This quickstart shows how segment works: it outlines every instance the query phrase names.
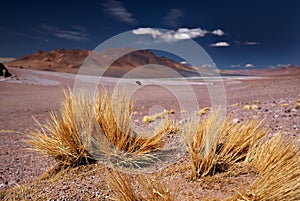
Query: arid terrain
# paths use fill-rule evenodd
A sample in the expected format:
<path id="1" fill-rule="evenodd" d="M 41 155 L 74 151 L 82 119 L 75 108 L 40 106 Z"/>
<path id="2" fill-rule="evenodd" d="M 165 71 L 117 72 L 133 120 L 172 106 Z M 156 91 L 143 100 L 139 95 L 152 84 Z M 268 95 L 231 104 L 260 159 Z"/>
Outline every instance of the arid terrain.
<path id="1" fill-rule="evenodd" d="M 22 68 L 7 68 L 15 76 L 11 78 L 0 78 L 0 123 L 0 191 L 0 200 L 8 189 L 21 185 L 27 200 L 31 200 L 31 192 L 39 192 L 39 200 L 106 200 L 111 197 L 112 192 L 107 185 L 103 166 L 99 163 L 71 170 L 50 181 L 44 180 L 35 180 L 55 164 L 54 159 L 26 150 L 30 146 L 23 142 L 31 131 L 38 128 L 38 123 L 43 124 L 50 120 L 50 112 L 59 112 L 63 96 L 63 91 L 69 87 L 72 90 L 76 75 L 67 73 L 43 71 L 37 71 L 34 62 L 29 69 L 24 69 L 25 63 Z M 219 97 L 226 100 L 227 111 L 226 115 L 232 117 L 236 123 L 242 123 L 253 118 L 264 119 L 264 127 L 270 129 L 270 135 L 282 135 L 298 140 L 300 147 L 300 111 L 299 107 L 300 91 L 300 67 L 286 67 L 272 70 L 225 71 L 221 74 L 229 74 L 248 75 L 227 78 L 222 82 L 225 88 L 226 97 Z M 200 200 L 206 198 L 214 198 L 224 199 L 233 195 L 240 187 L 249 185 L 255 177 L 252 173 L 242 174 L 236 177 L 227 176 L 225 181 L 214 183 L 211 177 L 194 181 L 187 180 L 189 174 L 187 155 L 183 155 L 177 164 L 182 169 L 172 173 L 172 165 L 162 172 L 168 184 L 175 187 L 175 182 L 180 184 L 177 188 L 179 200 Z M 132 97 L 136 100 L 134 120 L 142 125 L 143 116 L 148 114 L 152 106 L 159 105 L 168 110 L 175 109 L 175 115 L 182 113 L 175 96 L 154 84 L 146 85 L 147 81 L 141 80 L 142 89 Z M 209 94 L 206 86 L 200 81 L 189 81 L 197 97 L 200 108 L 211 107 Z M 177 96 L 186 96 L 185 86 L 180 86 L 180 82 L 175 82 L 178 92 Z M 39 68 L 46 71 L 49 66 L 55 69 L 55 65 L 51 59 L 46 61 L 50 65 Z M 105 80 L 101 84 L 111 86 L 113 81 Z M 20 65 L 17 61 L 13 61 L 7 66 Z M 74 68 L 70 67 L 66 72 L 75 72 Z M 129 86 L 137 86 L 135 79 Z M 212 80 L 209 84 L 214 84 Z"/>

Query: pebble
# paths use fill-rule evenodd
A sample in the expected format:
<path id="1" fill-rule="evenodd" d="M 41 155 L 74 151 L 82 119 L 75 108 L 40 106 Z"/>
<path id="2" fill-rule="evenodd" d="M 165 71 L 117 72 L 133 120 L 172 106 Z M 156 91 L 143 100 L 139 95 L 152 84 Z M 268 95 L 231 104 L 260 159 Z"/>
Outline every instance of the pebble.
<path id="1" fill-rule="evenodd" d="M 233 123 L 236 124 L 240 123 L 239 119 L 235 118 L 234 120 L 233 118 Z"/>

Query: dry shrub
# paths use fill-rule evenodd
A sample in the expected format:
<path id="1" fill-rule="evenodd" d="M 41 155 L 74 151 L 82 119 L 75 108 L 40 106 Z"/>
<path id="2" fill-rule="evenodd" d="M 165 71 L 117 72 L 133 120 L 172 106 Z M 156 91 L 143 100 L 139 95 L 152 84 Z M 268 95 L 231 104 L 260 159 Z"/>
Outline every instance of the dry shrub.
<path id="1" fill-rule="evenodd" d="M 107 179 L 106 177 L 108 184 L 109 188 L 114 191 L 115 194 L 111 197 L 112 200 L 129 201 L 134 201 L 139 200 L 139 199 L 134 190 L 134 189 L 131 176 L 127 174 L 121 173 L 117 171 L 113 170 L 108 170 Z"/>
<path id="2" fill-rule="evenodd" d="M 262 127 L 263 121 L 259 122 L 256 120 L 247 121 L 241 124 L 232 124 L 230 120 L 227 120 L 223 128 L 222 133 L 219 155 L 219 159 L 230 166 L 237 162 L 244 161 L 249 161 L 249 155 L 254 147 L 268 134 L 268 130 Z"/>
<path id="3" fill-rule="evenodd" d="M 31 133 L 26 141 L 32 147 L 31 150 L 37 151 L 44 155 L 53 157 L 60 165 L 74 167 L 79 165 L 83 165 L 96 161 L 91 157 L 99 150 L 107 154 L 111 154 L 111 145 L 114 145 L 115 148 L 126 153 L 139 154 L 145 154 L 163 147 L 164 143 L 164 137 L 168 134 L 178 130 L 177 126 L 172 124 L 168 119 L 161 120 L 162 122 L 151 135 L 147 134 L 139 135 L 131 128 L 132 112 L 132 101 L 126 95 L 125 90 L 121 92 L 116 89 L 111 95 L 104 89 L 101 95 L 97 94 L 93 96 L 85 92 L 80 92 L 74 96 L 71 92 L 65 94 L 65 98 L 61 110 L 61 116 L 51 113 L 51 120 L 44 126 L 40 125 L 40 129 Z"/>
<path id="4" fill-rule="evenodd" d="M 164 180 L 165 178 L 161 175 L 158 173 L 154 173 L 150 175 L 139 175 L 138 178 L 138 184 L 142 186 L 144 194 L 143 199 L 143 200 L 164 201 L 176 201 L 180 192 L 179 189 L 179 183 L 171 183 Z"/>
<path id="5" fill-rule="evenodd" d="M 75 166 L 82 165 L 90 163 L 94 161 L 88 152 L 86 151 L 75 126 L 73 113 L 72 102 L 72 96 L 65 93 L 65 99 L 62 105 L 61 110 L 61 116 L 51 113 L 51 121 L 48 121 L 46 125 L 40 125 L 39 123 L 40 128 L 31 133 L 25 141 L 31 146 L 31 150 L 38 152 L 44 155 L 53 157 L 60 165 L 67 166 Z"/>
<path id="6" fill-rule="evenodd" d="M 194 119 L 187 123 L 183 130 L 184 140 L 188 147 L 188 151 L 192 161 L 192 177 L 194 178 L 204 177 L 208 175 L 212 175 L 218 172 L 222 172 L 233 166 L 235 163 L 243 161 L 248 161 L 248 155 L 261 139 L 267 135 L 267 130 L 262 128 L 262 124 L 254 120 L 240 124 L 234 124 L 229 120 L 223 120 L 220 115 L 220 111 L 216 110 L 211 113 L 208 117 L 199 123 L 199 120 Z"/>
<path id="7" fill-rule="evenodd" d="M 185 144 L 188 146 L 188 151 L 192 161 L 192 177 L 194 178 L 203 177 L 214 172 L 218 158 L 217 153 L 217 149 L 218 143 L 224 122 L 220 117 L 220 111 L 216 111 L 218 112 L 213 112 L 209 114 L 209 116 L 200 123 L 197 117 L 187 122 L 182 131 Z"/>
<path id="8" fill-rule="evenodd" d="M 254 181 L 249 190 L 244 190 L 238 193 L 235 199 L 254 200 L 300 200 L 300 155 L 299 148 L 297 142 L 292 141 L 284 139 L 284 136 L 279 135 L 274 137 L 269 140 L 262 143 L 253 150 L 250 157 L 252 161 L 251 165 L 259 177 Z"/>
<path id="9" fill-rule="evenodd" d="M 120 150 L 136 154 L 143 154 L 148 153 L 152 151 L 160 149 L 163 145 L 163 140 L 166 135 L 171 133 L 176 130 L 176 124 L 175 126 L 167 119 L 160 124 L 156 129 L 153 134 L 150 135 L 146 133 L 139 135 L 131 128 L 132 114 L 132 110 L 133 104 L 131 100 L 127 97 L 125 93 L 117 90 L 111 95 L 105 90 L 100 98 L 97 104 L 97 116 L 98 122 L 103 131 L 103 132 L 110 143 Z"/>
<path id="10" fill-rule="evenodd" d="M 162 180 L 162 179 L 158 173 L 139 175 L 131 175 L 123 173 L 113 170 L 108 170 L 107 178 L 106 178 L 110 189 L 114 191 L 115 194 L 111 197 L 112 200 L 129 201 L 135 201 L 139 200 L 144 201 L 148 200 L 157 201 L 175 201 L 179 193 L 178 188 L 179 184 L 172 185 L 176 186 L 172 188 L 170 184 Z"/>

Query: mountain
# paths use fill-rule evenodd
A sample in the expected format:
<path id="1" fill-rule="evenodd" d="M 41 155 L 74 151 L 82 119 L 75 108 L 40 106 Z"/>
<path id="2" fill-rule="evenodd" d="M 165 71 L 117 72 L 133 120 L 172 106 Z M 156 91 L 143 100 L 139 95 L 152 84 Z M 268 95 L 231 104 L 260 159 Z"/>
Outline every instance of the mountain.
<path id="1" fill-rule="evenodd" d="M 104 76 L 121 77 L 133 70 L 138 75 L 145 78 L 148 77 L 168 77 L 170 74 L 170 70 L 161 68 L 157 65 L 168 66 L 173 72 L 174 70 L 184 76 L 192 76 L 195 72 L 193 67 L 179 63 L 173 60 L 160 56 L 162 57 L 157 56 L 149 50 L 135 50 L 127 48 L 113 48 L 99 53 L 88 50 L 72 50 L 58 49 L 48 52 L 44 51 L 40 51 L 14 60 L 6 63 L 7 66 L 12 67 L 42 70 L 60 72 L 77 73 L 79 69 L 87 57 L 92 53 L 89 62 L 92 62 L 94 67 L 97 67 L 91 72 L 95 72 L 104 67 L 103 63 L 111 63 L 110 67 L 104 72 Z M 115 56 L 125 51 L 133 51 L 115 60 Z M 174 74 L 170 77 L 176 77 Z"/>
<path id="2" fill-rule="evenodd" d="M 60 72 L 76 73 L 85 59 L 92 52 L 89 50 L 72 50 L 58 49 L 49 52 L 43 51 L 39 51 L 35 53 L 22 57 L 6 63 L 7 66 L 12 67 L 25 68 L 29 69 L 42 70 Z"/>
<path id="3" fill-rule="evenodd" d="M 253 76 L 268 77 L 272 77 L 291 76 L 300 76 L 300 66 L 290 65 L 286 65 L 286 66 L 274 68 L 270 68 L 254 69 L 233 70 L 220 70 L 220 73 L 223 75 L 237 75 L 244 76 L 242 75 L 249 76 Z"/>

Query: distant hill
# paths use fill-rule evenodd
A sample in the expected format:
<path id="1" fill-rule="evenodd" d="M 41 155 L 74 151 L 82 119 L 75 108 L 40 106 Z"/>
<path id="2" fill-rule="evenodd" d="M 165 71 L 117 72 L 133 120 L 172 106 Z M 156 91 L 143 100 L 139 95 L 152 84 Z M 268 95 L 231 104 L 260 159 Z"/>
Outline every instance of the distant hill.
<path id="1" fill-rule="evenodd" d="M 40 70 L 53 71 L 58 72 L 77 73 L 82 64 L 92 51 L 88 50 L 73 50 L 57 49 L 49 52 L 41 51 L 4 63 L 8 66 L 13 67 Z M 121 57 L 112 63 L 109 69 L 105 72 L 105 76 L 121 77 L 125 74 L 138 67 L 151 64 L 161 65 L 169 67 L 184 76 L 192 76 L 195 72 L 194 67 L 179 63 L 173 60 L 163 57 L 159 57 L 157 56 L 149 50 L 137 50 Z M 162 69 L 155 66 L 142 68 L 144 69 L 139 68 L 136 73 L 144 77 L 156 75 L 159 77 L 168 77 L 169 71 L 162 72 Z M 93 57 L 95 61 L 94 64 L 99 67 L 103 62 L 113 58 L 113 55 L 117 52 L 125 49 L 110 49 L 100 53 L 93 53 Z"/>
<path id="2" fill-rule="evenodd" d="M 274 68 L 253 69 L 234 70 L 220 70 L 219 72 L 223 75 L 236 75 L 255 76 L 267 77 L 288 76 L 300 76 L 300 66 L 288 65 L 286 66 Z"/>
<path id="3" fill-rule="evenodd" d="M 25 68 L 29 69 L 42 70 L 60 72 L 76 73 L 83 62 L 86 58 L 91 52 L 90 50 L 70 50 L 59 49 L 48 52 L 44 51 L 39 51 L 35 53 L 22 57 L 6 63 L 7 66 L 12 67 Z"/>
<path id="4" fill-rule="evenodd" d="M 0 63 L 9 62 L 14 60 L 17 58 L 7 57 L 0 57 Z"/>

